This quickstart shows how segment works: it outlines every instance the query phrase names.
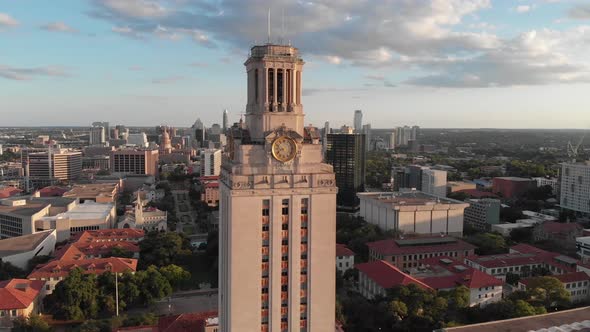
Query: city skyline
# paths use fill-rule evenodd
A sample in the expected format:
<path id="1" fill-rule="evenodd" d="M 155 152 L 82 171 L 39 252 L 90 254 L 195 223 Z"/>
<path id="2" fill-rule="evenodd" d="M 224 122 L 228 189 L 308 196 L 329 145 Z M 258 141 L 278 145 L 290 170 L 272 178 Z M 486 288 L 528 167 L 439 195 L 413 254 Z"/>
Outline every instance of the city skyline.
<path id="1" fill-rule="evenodd" d="M 0 111 L 3 126 L 90 126 L 92 119 L 141 126 L 162 124 L 161 115 L 166 114 L 166 124 L 188 127 L 199 117 L 206 123 L 221 123 L 223 109 L 229 109 L 229 123 L 237 122 L 243 113 L 246 97 L 242 84 L 245 74 L 242 65 L 249 46 L 267 42 L 267 12 L 271 9 L 271 41 L 296 44 L 307 60 L 303 98 L 308 122 L 318 126 L 329 120 L 333 128 L 352 124 L 351 117 L 355 109 L 363 110 L 363 122 L 384 129 L 406 124 L 417 124 L 425 128 L 589 128 L 590 120 L 584 120 L 590 101 L 584 95 L 589 88 L 590 6 L 579 1 L 534 0 L 513 2 L 480 0 L 425 1 L 421 2 L 393 1 L 379 6 L 356 3 L 258 1 L 254 4 L 237 1 L 214 3 L 207 1 L 95 0 L 72 3 L 63 1 L 49 3 L 27 0 L 2 4 L 0 8 L 0 39 L 5 47 L 0 58 Z"/>

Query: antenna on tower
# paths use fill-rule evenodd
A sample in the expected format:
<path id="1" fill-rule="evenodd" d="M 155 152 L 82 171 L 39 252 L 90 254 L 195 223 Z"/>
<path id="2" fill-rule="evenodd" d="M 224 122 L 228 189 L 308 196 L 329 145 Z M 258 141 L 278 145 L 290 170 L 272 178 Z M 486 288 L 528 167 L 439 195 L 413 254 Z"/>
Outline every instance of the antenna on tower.
<path id="1" fill-rule="evenodd" d="M 271 42 L 271 12 L 269 7 L 268 11 L 267 20 L 267 43 L 270 44 Z"/>
<path id="2" fill-rule="evenodd" d="M 282 10 L 282 29 L 281 33 L 280 44 L 283 44 L 284 39 L 285 35 L 285 22 L 284 11 L 284 7 Z"/>
<path id="3" fill-rule="evenodd" d="M 578 151 L 583 142 L 586 135 L 587 134 L 583 134 L 580 140 L 577 145 L 574 146 L 571 142 L 572 141 L 568 141 L 567 150 L 568 155 L 571 159 L 571 161 L 575 163 L 579 152 Z"/>

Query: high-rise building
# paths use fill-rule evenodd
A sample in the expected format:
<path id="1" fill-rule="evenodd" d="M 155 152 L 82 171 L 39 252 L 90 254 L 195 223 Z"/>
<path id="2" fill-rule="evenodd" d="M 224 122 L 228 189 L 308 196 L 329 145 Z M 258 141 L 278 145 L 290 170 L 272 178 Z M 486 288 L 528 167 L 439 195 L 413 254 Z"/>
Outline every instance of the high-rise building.
<path id="1" fill-rule="evenodd" d="M 111 152 L 110 157 L 111 166 L 110 168 L 112 172 L 145 175 L 151 175 L 156 176 L 158 173 L 158 161 L 159 155 L 158 150 L 136 149 L 119 149 Z"/>
<path id="2" fill-rule="evenodd" d="M 368 151 L 373 150 L 369 147 L 371 147 L 371 138 L 372 140 L 371 132 L 371 125 L 369 124 L 364 124 L 366 125 L 362 125 L 362 134 L 366 135 L 365 136 L 365 150 Z"/>
<path id="3" fill-rule="evenodd" d="M 325 154 L 327 150 L 327 136 L 330 132 L 331 130 L 329 121 L 326 121 L 324 125 L 324 126 L 322 134 L 322 140 L 323 154 L 325 157 Z"/>
<path id="4" fill-rule="evenodd" d="M 354 115 L 354 123 L 353 121 L 354 131 L 357 133 L 361 133 L 362 131 L 362 117 L 363 115 L 361 110 L 355 110 Z"/>
<path id="5" fill-rule="evenodd" d="M 201 156 L 201 163 L 200 167 L 201 171 L 200 176 L 219 176 L 221 168 L 222 154 L 221 149 L 208 149 L 203 152 Z"/>
<path id="6" fill-rule="evenodd" d="M 221 136 L 222 132 L 222 127 L 218 124 L 213 124 L 206 132 L 206 140 L 207 140 L 214 143 L 220 143 Z"/>
<path id="7" fill-rule="evenodd" d="M 563 208 L 585 214 L 590 214 L 590 160 L 582 163 L 563 163 L 560 174 L 560 206 Z"/>
<path id="8" fill-rule="evenodd" d="M 226 133 L 229 127 L 228 112 L 228 110 L 226 109 L 224 109 L 223 114 L 222 129 L 222 133 Z"/>
<path id="9" fill-rule="evenodd" d="M 37 153 L 31 153 L 27 155 L 28 169 L 28 174 L 32 182 L 36 182 L 45 184 L 54 181 L 70 181 L 80 178 L 82 167 L 82 153 L 79 151 L 73 151 L 57 149 L 49 149 L 52 151 Z"/>
<path id="10" fill-rule="evenodd" d="M 336 177 L 336 184 L 339 189 L 337 197 L 338 206 L 343 209 L 352 210 L 357 210 L 359 205 L 359 200 L 356 193 L 365 191 L 365 183 L 366 169 L 365 165 L 366 157 L 366 150 L 365 135 L 352 132 L 347 126 L 339 133 L 333 133 L 328 135 L 328 139 L 326 157 L 326 161 L 333 166 Z"/>
<path id="11" fill-rule="evenodd" d="M 106 136 L 107 134 L 104 127 L 102 126 L 94 126 L 90 129 L 89 144 L 91 145 L 95 145 L 104 146 L 106 143 Z"/>
<path id="12" fill-rule="evenodd" d="M 335 246 L 336 189 L 334 174 L 330 165 L 324 164 L 318 130 L 312 127 L 304 127 L 304 117 L 301 99 L 301 74 L 304 63 L 293 46 L 267 44 L 253 47 L 246 63 L 248 88 L 245 124 L 233 127 L 229 137 L 220 177 L 220 237 L 219 314 L 220 332 L 278 331 L 333 331 L 335 327 Z"/>
<path id="13" fill-rule="evenodd" d="M 93 122 L 92 125 L 94 127 L 103 127 L 104 131 L 105 138 L 107 141 L 111 138 L 109 137 L 110 133 L 110 129 L 109 122 Z"/>
<path id="14" fill-rule="evenodd" d="M 192 126 L 194 140 L 198 141 L 197 142 L 197 146 L 199 147 L 203 146 L 203 145 L 205 138 L 205 128 L 203 122 L 202 122 L 199 117 Z"/>
<path id="15" fill-rule="evenodd" d="M 490 231 L 492 225 L 499 224 L 501 201 L 497 199 L 484 198 L 482 199 L 471 199 L 466 202 L 471 205 L 464 210 L 464 222 L 474 228 L 484 231 Z"/>
<path id="16" fill-rule="evenodd" d="M 392 133 L 388 135 L 388 148 L 391 149 L 395 149 L 396 145 L 396 137 L 395 132 L 392 132 Z"/>
<path id="17" fill-rule="evenodd" d="M 412 126 L 411 130 L 411 134 L 410 139 L 416 141 L 420 132 L 420 127 L 418 126 Z"/>
<path id="18" fill-rule="evenodd" d="M 427 168 L 422 168 L 421 187 L 421 191 L 428 194 L 439 197 L 446 197 L 447 185 L 447 172 L 445 171 Z"/>
<path id="19" fill-rule="evenodd" d="M 143 132 L 139 133 L 129 134 L 127 136 L 127 141 L 128 145 L 133 145 L 141 148 L 145 148 L 148 147 L 148 142 L 147 135 Z"/>

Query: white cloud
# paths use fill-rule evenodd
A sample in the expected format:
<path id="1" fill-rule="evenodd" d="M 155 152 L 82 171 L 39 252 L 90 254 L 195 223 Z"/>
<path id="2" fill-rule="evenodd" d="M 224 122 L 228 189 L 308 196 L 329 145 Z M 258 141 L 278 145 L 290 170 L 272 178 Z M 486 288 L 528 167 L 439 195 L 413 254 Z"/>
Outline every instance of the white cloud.
<path id="1" fill-rule="evenodd" d="M 70 26 L 69 26 L 63 22 L 52 22 L 41 26 L 41 29 L 49 31 L 58 32 L 63 32 L 74 33 L 78 32 L 78 31 Z"/>
<path id="2" fill-rule="evenodd" d="M 19 24 L 19 22 L 15 19 L 9 15 L 5 13 L 1 13 L 0 11 L 0 27 L 11 27 L 18 26 Z"/>
<path id="3" fill-rule="evenodd" d="M 530 11 L 531 11 L 532 7 L 529 5 L 520 5 L 516 7 L 515 10 L 518 13 L 526 13 Z"/>
<path id="4" fill-rule="evenodd" d="M 144 0 L 95 0 L 95 3 L 110 12 L 132 18 L 154 18 L 163 17 L 169 14 L 169 10 L 162 6 L 158 1 Z"/>
<path id="5" fill-rule="evenodd" d="M 52 66 L 40 67 L 27 68 L 19 67 L 14 67 L 0 64 L 0 78 L 3 78 L 13 80 L 21 80 L 21 81 L 34 79 L 32 78 L 42 76 L 59 77 L 66 77 L 70 75 L 61 67 Z"/>

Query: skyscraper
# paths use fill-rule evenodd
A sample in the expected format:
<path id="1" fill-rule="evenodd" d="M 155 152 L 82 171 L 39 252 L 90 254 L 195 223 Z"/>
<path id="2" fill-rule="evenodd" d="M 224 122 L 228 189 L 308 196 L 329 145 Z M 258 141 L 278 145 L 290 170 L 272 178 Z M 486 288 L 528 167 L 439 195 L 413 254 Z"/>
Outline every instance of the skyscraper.
<path id="1" fill-rule="evenodd" d="M 109 133 L 106 133 L 106 129 L 102 126 L 93 126 L 90 130 L 89 140 L 89 144 L 92 145 L 101 145 L 101 146 L 105 145 L 106 141 L 106 135 Z"/>
<path id="2" fill-rule="evenodd" d="M 359 204 L 359 200 L 356 194 L 365 190 L 365 179 L 366 173 L 365 169 L 366 151 L 365 134 L 353 133 L 349 128 L 345 126 L 340 133 L 333 133 L 328 135 L 328 139 L 326 157 L 326 161 L 333 166 L 336 174 L 336 184 L 339 189 L 337 197 L 338 206 L 343 209 L 352 210 L 358 209 Z"/>
<path id="3" fill-rule="evenodd" d="M 94 127 L 102 127 L 104 128 L 105 138 L 108 141 L 110 137 L 109 138 L 110 133 L 110 129 L 109 122 L 93 122 L 92 125 Z"/>
<path id="4" fill-rule="evenodd" d="M 353 123 L 354 127 L 354 131 L 357 133 L 361 133 L 362 129 L 362 111 L 360 110 L 355 110 L 354 115 L 354 121 Z"/>
<path id="5" fill-rule="evenodd" d="M 563 163 L 560 174 L 560 206 L 565 209 L 571 210 L 583 214 L 590 215 L 590 161 L 584 162 L 575 162 Z"/>
<path id="6" fill-rule="evenodd" d="M 336 197 L 335 177 L 331 166 L 323 163 L 322 150 L 317 129 L 305 126 L 301 98 L 301 75 L 304 63 L 293 46 L 267 44 L 252 47 L 246 66 L 248 87 L 245 125 L 233 127 L 229 136 L 220 176 L 220 239 L 219 316 L 220 330 L 226 332 L 277 331 L 333 331 L 335 327 L 335 239 Z"/>
<path id="7" fill-rule="evenodd" d="M 228 112 L 228 110 L 226 109 L 224 109 L 223 114 L 222 131 L 222 133 L 226 133 L 229 127 Z"/>

